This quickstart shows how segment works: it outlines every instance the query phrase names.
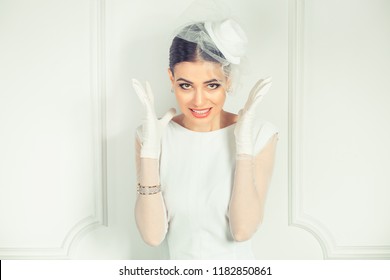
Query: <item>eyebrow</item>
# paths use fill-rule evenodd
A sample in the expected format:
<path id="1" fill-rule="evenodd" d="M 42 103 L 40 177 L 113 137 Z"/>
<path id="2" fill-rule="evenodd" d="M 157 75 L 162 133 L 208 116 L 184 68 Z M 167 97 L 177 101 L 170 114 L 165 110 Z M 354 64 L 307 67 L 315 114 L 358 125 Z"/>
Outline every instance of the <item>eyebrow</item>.
<path id="1" fill-rule="evenodd" d="M 194 83 L 190 81 L 183 78 L 179 78 L 175 81 L 179 82 L 177 81 L 183 81 L 190 84 L 192 84 Z M 204 84 L 207 84 L 213 82 L 220 82 L 218 83 L 222 82 L 216 79 L 210 79 L 212 80 L 205 81 Z"/>

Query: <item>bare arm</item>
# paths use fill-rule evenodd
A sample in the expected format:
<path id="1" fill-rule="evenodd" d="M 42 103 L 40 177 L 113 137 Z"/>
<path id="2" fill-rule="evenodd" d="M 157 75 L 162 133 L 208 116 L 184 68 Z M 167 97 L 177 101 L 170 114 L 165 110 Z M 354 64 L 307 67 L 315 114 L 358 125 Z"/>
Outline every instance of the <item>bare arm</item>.
<path id="1" fill-rule="evenodd" d="M 265 202 L 269 183 L 272 177 L 276 147 L 278 139 L 278 134 L 276 133 L 271 138 L 263 149 L 254 157 L 250 155 L 239 155 L 236 161 L 236 166 L 233 189 L 229 210 L 231 232 L 235 241 L 245 241 L 252 237 L 261 223 L 263 218 Z"/>

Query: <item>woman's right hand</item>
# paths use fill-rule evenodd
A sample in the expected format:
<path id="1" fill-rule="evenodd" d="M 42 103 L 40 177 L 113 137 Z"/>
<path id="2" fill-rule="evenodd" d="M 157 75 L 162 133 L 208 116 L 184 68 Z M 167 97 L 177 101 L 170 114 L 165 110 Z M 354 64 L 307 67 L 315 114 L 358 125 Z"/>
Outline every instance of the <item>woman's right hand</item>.
<path id="1" fill-rule="evenodd" d="M 142 125 L 142 136 L 141 143 L 142 143 L 140 155 L 141 158 L 146 158 L 159 159 L 161 146 L 161 139 L 165 128 L 169 121 L 175 116 L 176 110 L 172 108 L 160 119 L 158 119 L 155 112 L 154 101 L 154 97 L 150 86 L 148 82 L 146 82 L 146 89 L 138 80 L 134 79 L 132 81 L 133 86 L 141 102 L 146 110 L 146 115 Z"/>

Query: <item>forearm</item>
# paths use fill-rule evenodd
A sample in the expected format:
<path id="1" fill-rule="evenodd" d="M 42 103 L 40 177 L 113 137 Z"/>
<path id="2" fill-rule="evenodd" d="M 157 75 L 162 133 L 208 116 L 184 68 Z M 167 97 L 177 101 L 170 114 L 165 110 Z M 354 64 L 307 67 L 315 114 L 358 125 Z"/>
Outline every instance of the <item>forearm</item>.
<path id="1" fill-rule="evenodd" d="M 264 199 L 257 191 L 255 179 L 255 160 L 252 156 L 246 155 L 240 155 L 240 159 L 236 159 L 236 165 L 233 188 L 229 210 L 230 224 L 231 232 L 235 240 L 242 241 L 249 239 L 255 232 L 263 217 Z"/>
<path id="2" fill-rule="evenodd" d="M 157 194 L 145 195 L 138 194 L 135 209 L 135 216 L 138 229 L 144 241 L 151 246 L 157 246 L 164 240 L 167 229 L 167 224 L 166 209 L 161 191 Z M 155 186 L 160 184 L 159 171 L 159 163 L 157 159 L 140 158 L 139 160 L 138 179 L 141 186 Z"/>
<path id="3" fill-rule="evenodd" d="M 242 241 L 249 239 L 256 231 L 263 219 L 265 206 L 266 196 L 268 191 L 268 187 L 272 177 L 278 135 L 276 132 L 258 155 L 254 157 L 247 155 L 237 155 L 235 175 L 232 194 L 229 211 L 231 232 L 235 240 Z"/>
<path id="4" fill-rule="evenodd" d="M 145 82 L 145 88 L 137 79 L 132 79 L 133 86 L 139 98 L 145 109 L 146 114 L 141 127 L 136 130 L 136 158 L 137 180 L 140 186 L 135 207 L 135 215 L 137 226 L 144 241 L 150 245 L 155 246 L 159 245 L 163 240 L 167 231 L 167 224 L 166 209 L 161 191 L 156 193 L 145 193 L 145 190 L 158 190 L 160 184 L 159 171 L 159 157 L 161 150 L 161 141 L 164 129 L 175 114 L 176 110 L 172 108 L 160 119 L 157 118 L 154 106 L 154 97 L 149 83 Z M 158 186 L 153 189 L 147 187 Z"/>

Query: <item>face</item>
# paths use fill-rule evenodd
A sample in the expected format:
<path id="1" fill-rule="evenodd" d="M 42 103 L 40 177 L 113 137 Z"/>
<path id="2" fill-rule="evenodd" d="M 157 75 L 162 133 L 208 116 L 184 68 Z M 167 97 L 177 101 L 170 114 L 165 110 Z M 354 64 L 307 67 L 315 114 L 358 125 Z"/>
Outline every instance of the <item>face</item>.
<path id="1" fill-rule="evenodd" d="M 183 114 L 182 122 L 186 128 L 196 131 L 209 131 L 219 129 L 223 112 L 223 107 L 226 97 L 226 92 L 228 85 L 228 81 L 223 72 L 220 64 L 206 61 L 198 61 L 196 62 L 182 62 L 175 65 L 174 70 L 174 75 L 169 69 L 169 74 L 178 104 Z"/>

